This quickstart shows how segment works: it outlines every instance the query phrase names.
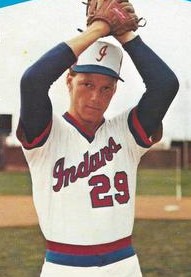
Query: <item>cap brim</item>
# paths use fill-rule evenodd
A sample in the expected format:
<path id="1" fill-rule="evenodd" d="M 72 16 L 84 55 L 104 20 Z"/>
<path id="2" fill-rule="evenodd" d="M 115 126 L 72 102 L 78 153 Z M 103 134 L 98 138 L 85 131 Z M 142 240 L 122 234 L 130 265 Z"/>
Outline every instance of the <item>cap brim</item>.
<path id="1" fill-rule="evenodd" d="M 74 72 L 83 73 L 94 73 L 101 74 L 113 77 L 122 81 L 123 83 L 124 81 L 116 72 L 109 68 L 103 66 L 88 64 L 90 65 L 74 65 L 72 68 L 72 69 Z"/>

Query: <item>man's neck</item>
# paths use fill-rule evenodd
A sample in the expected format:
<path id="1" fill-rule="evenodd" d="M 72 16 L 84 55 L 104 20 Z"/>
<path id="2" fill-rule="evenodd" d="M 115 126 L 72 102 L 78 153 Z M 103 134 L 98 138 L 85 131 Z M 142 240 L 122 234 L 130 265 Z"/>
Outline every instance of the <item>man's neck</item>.
<path id="1" fill-rule="evenodd" d="M 68 113 L 70 116 L 79 127 L 80 127 L 87 133 L 94 135 L 96 131 L 99 127 L 105 120 L 103 117 L 99 122 L 95 122 L 94 120 L 94 122 L 82 119 L 81 117 L 77 116 L 75 116 L 69 109 Z"/>

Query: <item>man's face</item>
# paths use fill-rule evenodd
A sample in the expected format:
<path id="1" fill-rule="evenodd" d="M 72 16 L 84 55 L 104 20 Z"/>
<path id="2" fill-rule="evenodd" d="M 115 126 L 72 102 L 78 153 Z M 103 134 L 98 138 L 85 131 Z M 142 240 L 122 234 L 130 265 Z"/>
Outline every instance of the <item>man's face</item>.
<path id="1" fill-rule="evenodd" d="M 103 119 L 103 115 L 107 108 L 116 90 L 117 82 L 115 78 L 108 76 L 99 74 L 89 73 L 77 73 L 74 77 L 68 74 L 67 79 L 67 85 L 69 89 L 71 102 L 70 103 L 70 107 L 69 111 L 72 116 L 79 121 L 82 125 L 91 124 L 99 125 Z"/>

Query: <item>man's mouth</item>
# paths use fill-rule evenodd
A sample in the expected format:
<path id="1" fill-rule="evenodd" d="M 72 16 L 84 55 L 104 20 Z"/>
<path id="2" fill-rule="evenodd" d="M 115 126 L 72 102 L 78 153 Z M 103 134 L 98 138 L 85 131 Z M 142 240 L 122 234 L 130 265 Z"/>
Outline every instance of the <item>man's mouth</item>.
<path id="1" fill-rule="evenodd" d="M 100 108 L 96 106 L 88 105 L 86 105 L 86 108 L 96 111 L 100 111 Z"/>

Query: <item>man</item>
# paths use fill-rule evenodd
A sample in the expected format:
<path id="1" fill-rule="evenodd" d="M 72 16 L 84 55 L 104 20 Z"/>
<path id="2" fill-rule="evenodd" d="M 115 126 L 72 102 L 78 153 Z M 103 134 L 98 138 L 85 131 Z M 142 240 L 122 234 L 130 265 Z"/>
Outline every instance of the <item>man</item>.
<path id="1" fill-rule="evenodd" d="M 131 58 L 143 80 L 146 86 L 146 90 L 136 107 L 109 120 L 104 120 L 104 114 L 116 90 L 118 80 L 122 80 L 120 73 L 120 68 L 122 60 L 122 51 L 117 47 L 99 39 L 109 34 L 110 29 L 107 23 L 101 20 L 96 20 L 85 31 L 67 42 L 59 44 L 43 56 L 31 67 L 24 74 L 21 83 L 21 110 L 20 121 L 17 132 L 18 137 L 22 143 L 24 152 L 30 169 L 33 186 L 33 195 L 41 229 L 47 242 L 46 256 L 41 275 L 43 277 L 53 276 L 60 277 L 106 277 L 110 276 L 121 277 L 137 277 L 142 276 L 137 256 L 132 246 L 132 234 L 134 218 L 134 210 L 137 167 L 141 157 L 154 143 L 160 140 L 162 133 L 162 120 L 178 90 L 178 82 L 176 76 L 162 60 L 133 32 L 128 32 L 115 37 Z M 70 106 L 67 112 L 60 118 L 52 113 L 52 107 L 48 93 L 50 86 L 69 68 L 66 80 L 70 98 Z"/>

